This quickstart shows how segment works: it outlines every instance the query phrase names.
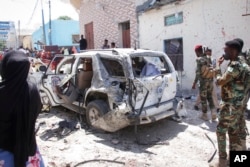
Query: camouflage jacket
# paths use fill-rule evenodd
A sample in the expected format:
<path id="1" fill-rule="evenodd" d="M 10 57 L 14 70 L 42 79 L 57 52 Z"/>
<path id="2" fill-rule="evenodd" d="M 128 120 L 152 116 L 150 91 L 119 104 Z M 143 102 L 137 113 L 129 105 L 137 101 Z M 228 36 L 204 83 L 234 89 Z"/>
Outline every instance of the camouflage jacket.
<path id="1" fill-rule="evenodd" d="M 247 51 L 243 53 L 240 53 L 239 58 L 242 63 L 246 63 L 246 64 L 250 65 L 250 50 Z"/>
<path id="2" fill-rule="evenodd" d="M 239 59 L 243 66 L 244 71 L 245 71 L 243 76 L 245 89 L 245 94 L 243 102 L 244 105 L 248 105 L 247 104 L 249 98 L 250 84 L 250 71 L 249 60 L 247 60 L 245 56 L 241 55 L 240 54 Z"/>
<path id="3" fill-rule="evenodd" d="M 197 64 L 196 69 L 196 74 L 194 82 L 194 84 L 197 84 L 198 81 L 202 82 L 203 81 L 206 79 L 211 79 L 214 77 L 210 78 L 212 77 L 207 77 L 207 75 L 209 72 L 208 68 L 209 70 L 212 66 L 212 63 L 211 58 L 205 55 L 202 56 L 197 58 L 196 61 Z"/>
<path id="4" fill-rule="evenodd" d="M 219 69 L 216 70 L 216 81 L 217 85 L 221 86 L 221 94 L 222 102 L 227 104 L 234 105 L 243 105 L 244 101 L 243 103 L 246 87 L 246 86 L 245 82 L 248 78 L 246 74 L 249 73 L 247 66 L 238 59 L 239 60 L 233 61 L 231 61 L 228 66 L 226 71 L 222 76 L 221 70 Z"/>

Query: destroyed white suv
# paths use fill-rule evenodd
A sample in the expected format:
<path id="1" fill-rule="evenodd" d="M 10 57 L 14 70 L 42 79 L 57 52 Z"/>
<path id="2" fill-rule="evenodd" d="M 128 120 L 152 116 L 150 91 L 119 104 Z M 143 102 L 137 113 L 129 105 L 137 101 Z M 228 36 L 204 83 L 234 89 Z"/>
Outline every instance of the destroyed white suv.
<path id="1" fill-rule="evenodd" d="M 176 93 L 176 81 L 177 77 L 176 72 L 170 60 L 165 53 L 147 50 L 121 49 L 114 50 L 92 50 L 70 56 L 56 56 L 53 60 L 59 62 L 54 71 L 51 71 L 49 67 L 46 69 L 39 69 L 44 71 L 44 75 L 41 82 L 40 88 L 43 104 L 52 106 L 56 106 L 60 105 L 81 114 L 86 114 L 87 122 L 92 126 L 106 131 L 113 132 L 130 125 L 151 123 L 175 114 L 173 107 L 173 103 Z"/>

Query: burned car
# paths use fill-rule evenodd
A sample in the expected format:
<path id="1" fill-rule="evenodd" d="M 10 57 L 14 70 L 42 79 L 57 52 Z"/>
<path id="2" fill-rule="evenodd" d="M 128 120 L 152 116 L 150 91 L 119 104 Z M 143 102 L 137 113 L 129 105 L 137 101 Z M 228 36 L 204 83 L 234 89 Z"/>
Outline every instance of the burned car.
<path id="1" fill-rule="evenodd" d="M 55 56 L 54 61 L 61 60 L 53 72 L 48 68 L 44 73 L 40 87 L 42 102 L 46 105 L 56 106 L 60 105 L 78 113 L 86 115 L 87 122 L 93 127 L 107 131 L 114 132 L 130 125 L 137 125 L 150 123 L 174 115 L 173 103 L 176 93 L 176 81 L 177 77 L 176 72 L 170 60 L 165 53 L 147 50 L 121 49 L 97 51 L 99 50 L 88 51 L 70 56 Z"/>

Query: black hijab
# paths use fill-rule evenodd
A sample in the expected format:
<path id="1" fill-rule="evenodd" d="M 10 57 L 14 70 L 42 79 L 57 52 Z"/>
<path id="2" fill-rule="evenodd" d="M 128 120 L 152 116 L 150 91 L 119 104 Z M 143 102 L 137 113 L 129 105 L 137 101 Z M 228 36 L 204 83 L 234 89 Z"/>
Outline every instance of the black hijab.
<path id="1" fill-rule="evenodd" d="M 19 51 L 11 51 L 6 54 L 3 59 L 1 67 L 0 72 L 2 78 L 2 82 L 0 82 L 0 142 L 0 148 L 12 152 L 14 156 L 15 167 L 24 167 L 28 157 L 34 155 L 36 151 L 35 128 L 35 122 L 38 114 L 41 108 L 41 103 L 39 93 L 35 85 L 27 82 L 30 65 L 29 61 L 25 54 Z"/>

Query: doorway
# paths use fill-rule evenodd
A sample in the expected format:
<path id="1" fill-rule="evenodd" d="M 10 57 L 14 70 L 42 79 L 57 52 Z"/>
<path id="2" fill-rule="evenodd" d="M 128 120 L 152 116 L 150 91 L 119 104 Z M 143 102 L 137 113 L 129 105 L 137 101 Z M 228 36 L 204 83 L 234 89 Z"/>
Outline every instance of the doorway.
<path id="1" fill-rule="evenodd" d="M 90 23 L 86 24 L 85 25 L 85 35 L 87 42 L 87 49 L 94 49 L 94 35 L 93 26 L 93 22 Z"/>
<path id="2" fill-rule="evenodd" d="M 125 48 L 129 48 L 131 47 L 131 43 L 130 30 L 130 23 L 129 21 L 127 22 L 121 23 L 122 35 L 122 47 Z"/>
<path id="3" fill-rule="evenodd" d="M 181 38 L 173 38 L 175 39 L 170 39 L 164 40 L 165 53 L 168 55 L 172 62 L 174 66 L 176 71 L 182 71 L 184 70 L 183 65 L 183 39 Z"/>

